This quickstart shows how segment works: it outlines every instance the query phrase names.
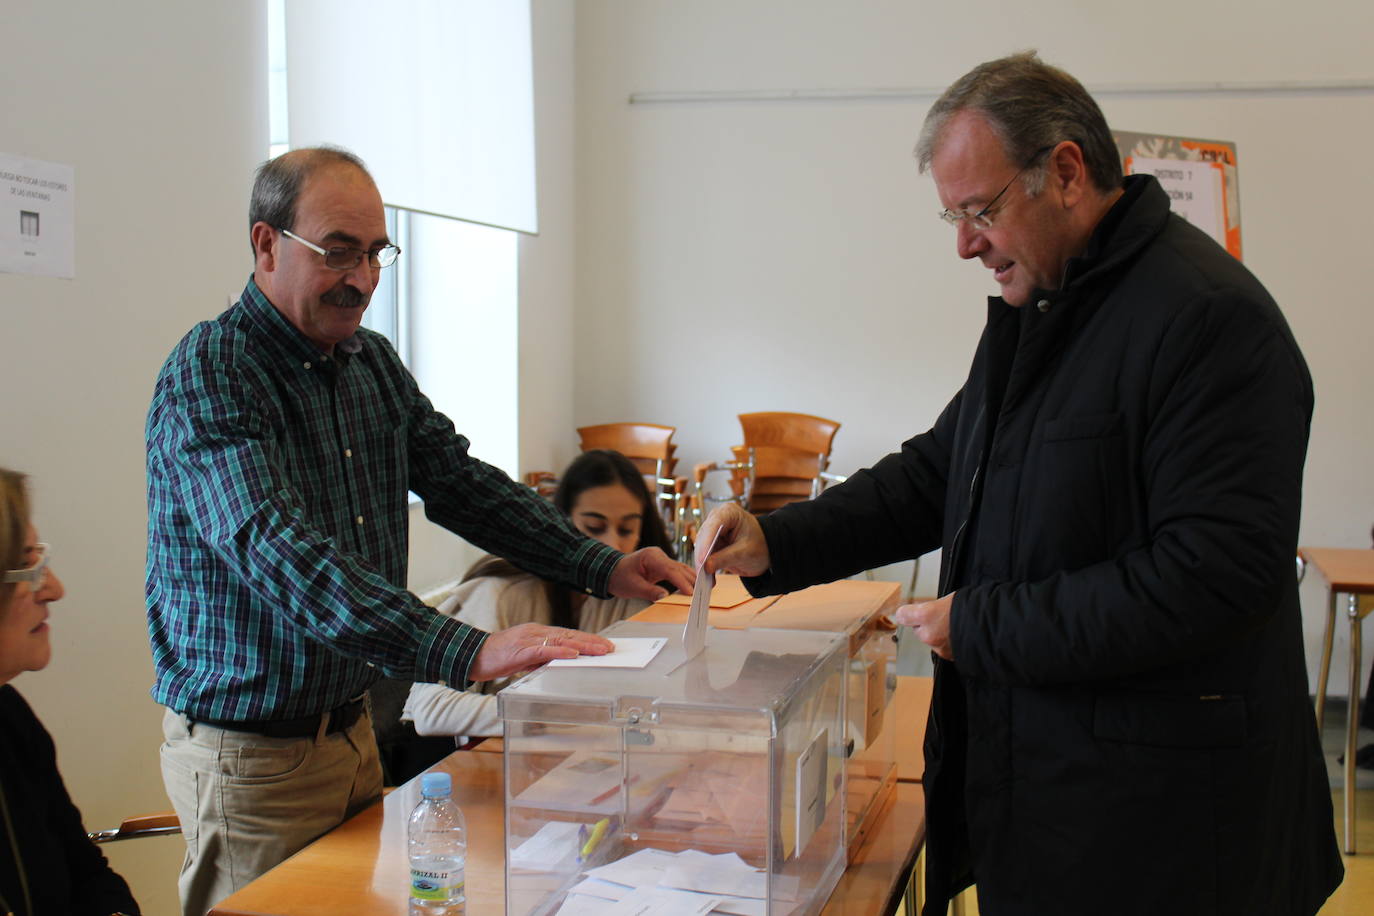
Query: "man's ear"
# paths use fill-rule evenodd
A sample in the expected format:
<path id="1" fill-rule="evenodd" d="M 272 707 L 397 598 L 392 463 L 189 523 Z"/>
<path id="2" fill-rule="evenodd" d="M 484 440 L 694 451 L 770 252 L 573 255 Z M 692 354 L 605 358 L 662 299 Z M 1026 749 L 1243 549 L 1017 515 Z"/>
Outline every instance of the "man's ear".
<path id="1" fill-rule="evenodd" d="M 275 270 L 276 249 L 280 236 L 267 222 L 259 221 L 252 226 L 250 232 L 250 239 L 255 255 L 255 269 L 270 273 Z"/>
<path id="2" fill-rule="evenodd" d="M 1047 186 L 1058 195 L 1065 209 L 1072 209 L 1082 201 L 1089 185 L 1089 178 L 1081 147 L 1075 141 L 1062 141 L 1050 152 L 1047 164 Z"/>

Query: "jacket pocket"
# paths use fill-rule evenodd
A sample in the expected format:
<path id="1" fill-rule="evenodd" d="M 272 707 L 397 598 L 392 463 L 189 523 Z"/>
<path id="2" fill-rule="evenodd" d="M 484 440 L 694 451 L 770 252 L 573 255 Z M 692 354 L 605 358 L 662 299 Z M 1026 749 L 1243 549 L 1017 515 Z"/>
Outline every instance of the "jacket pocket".
<path id="1" fill-rule="evenodd" d="M 1232 694 L 1181 696 L 1143 694 L 1104 694 L 1097 697 L 1093 720 L 1093 733 L 1096 738 L 1124 743 L 1169 748 L 1220 748 L 1241 746 L 1245 742 L 1247 727 L 1246 703 L 1243 696 Z"/>
<path id="2" fill-rule="evenodd" d="M 1062 417 L 1045 422 L 1043 437 L 1046 442 L 1080 439 L 1092 439 L 1103 438 L 1121 433 L 1124 425 L 1123 415 L 1119 412 L 1104 413 Z"/>

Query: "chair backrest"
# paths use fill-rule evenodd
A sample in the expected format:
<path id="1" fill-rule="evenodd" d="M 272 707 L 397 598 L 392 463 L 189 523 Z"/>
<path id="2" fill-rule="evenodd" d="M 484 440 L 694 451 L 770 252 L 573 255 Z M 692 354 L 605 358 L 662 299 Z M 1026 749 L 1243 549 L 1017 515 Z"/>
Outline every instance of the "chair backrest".
<path id="1" fill-rule="evenodd" d="M 838 422 L 817 416 L 784 412 L 757 412 L 738 415 L 743 432 L 745 446 L 779 446 L 825 456 L 827 462 L 832 449 L 834 437 L 840 426 Z"/>
<path id="2" fill-rule="evenodd" d="M 671 477 L 675 464 L 675 445 L 670 441 L 676 427 L 645 423 L 624 422 L 593 425 L 578 428 L 581 450 L 610 449 L 620 452 L 636 464 L 644 474 L 660 477 Z"/>
<path id="3" fill-rule="evenodd" d="M 737 467 L 732 473 L 731 488 L 750 512 L 764 514 L 792 502 L 814 498 L 824 487 L 823 473 L 827 470 L 834 438 L 840 423 L 813 415 L 783 412 L 757 412 L 738 415 L 745 438 L 744 445 L 733 447 Z"/>

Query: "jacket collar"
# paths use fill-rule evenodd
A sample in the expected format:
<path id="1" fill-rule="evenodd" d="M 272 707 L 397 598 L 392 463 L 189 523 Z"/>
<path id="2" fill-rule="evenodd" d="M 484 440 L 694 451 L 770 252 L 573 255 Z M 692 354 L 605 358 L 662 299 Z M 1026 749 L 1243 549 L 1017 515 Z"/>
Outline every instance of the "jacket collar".
<path id="1" fill-rule="evenodd" d="M 1097 225 L 1082 254 L 1069 260 L 1065 267 L 1063 289 L 1068 290 L 1095 285 L 1135 258 L 1164 228 L 1170 213 L 1169 197 L 1155 178 L 1149 175 L 1132 175 L 1125 179 L 1122 195 Z"/>
<path id="2" fill-rule="evenodd" d="M 986 407 L 991 418 L 1016 405 L 1079 327 L 1087 321 L 1112 288 L 1117 277 L 1162 230 L 1169 216 L 1169 199 L 1153 176 L 1132 176 L 1127 179 L 1121 196 L 1095 228 L 1084 251 L 1066 264 L 1064 288 L 1057 290 L 1035 290 L 1026 305 L 1015 309 L 998 296 L 990 297 L 986 340 L 990 373 Z"/>

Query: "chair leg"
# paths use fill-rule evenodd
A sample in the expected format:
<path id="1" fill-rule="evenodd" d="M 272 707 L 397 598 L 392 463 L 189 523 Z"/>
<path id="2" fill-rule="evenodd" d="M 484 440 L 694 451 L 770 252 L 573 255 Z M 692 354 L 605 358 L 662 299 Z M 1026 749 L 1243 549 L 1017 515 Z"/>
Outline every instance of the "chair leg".
<path id="1" fill-rule="evenodd" d="M 1316 722 L 1319 735 L 1323 729 L 1324 711 L 1331 660 L 1337 601 L 1337 593 L 1332 589 L 1328 594 L 1328 609 L 1324 632 L 1322 653 L 1317 686 L 1316 701 Z"/>
<path id="2" fill-rule="evenodd" d="M 1344 825 L 1345 851 L 1347 855 L 1356 855 L 1356 814 L 1355 809 L 1357 738 L 1360 710 L 1361 652 L 1361 623 L 1358 611 L 1358 597 L 1352 593 L 1349 597 L 1348 613 L 1350 621 L 1350 660 L 1348 718 L 1344 770 Z"/>

